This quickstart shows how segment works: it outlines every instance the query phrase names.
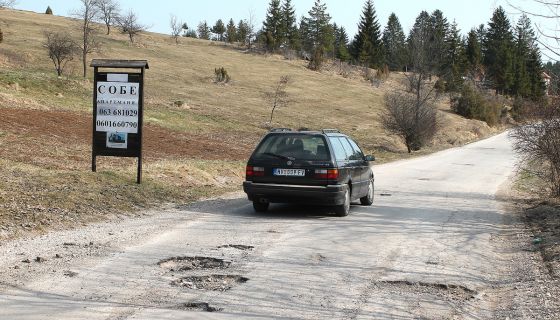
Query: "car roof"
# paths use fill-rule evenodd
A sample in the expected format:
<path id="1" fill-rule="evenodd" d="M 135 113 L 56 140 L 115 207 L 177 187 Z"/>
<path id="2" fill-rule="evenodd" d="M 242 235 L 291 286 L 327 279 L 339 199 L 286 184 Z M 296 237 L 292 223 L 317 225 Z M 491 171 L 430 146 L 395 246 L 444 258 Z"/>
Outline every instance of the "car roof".
<path id="1" fill-rule="evenodd" d="M 317 130 L 310 130 L 304 129 L 298 130 L 294 130 L 287 128 L 275 128 L 277 129 L 273 129 L 268 133 L 271 134 L 291 134 L 314 135 L 324 135 L 330 137 L 346 137 L 348 136 L 335 129 L 323 129 L 319 131 Z"/>

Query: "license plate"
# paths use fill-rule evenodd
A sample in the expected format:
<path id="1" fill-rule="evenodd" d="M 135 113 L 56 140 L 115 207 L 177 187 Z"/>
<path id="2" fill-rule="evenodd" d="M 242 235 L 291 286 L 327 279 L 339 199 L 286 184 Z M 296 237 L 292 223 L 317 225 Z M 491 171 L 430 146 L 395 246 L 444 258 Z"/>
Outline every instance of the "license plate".
<path id="1" fill-rule="evenodd" d="M 278 169 L 278 168 L 273 170 L 273 175 L 275 176 L 279 176 L 298 177 L 305 177 L 305 170 L 303 169 Z"/>

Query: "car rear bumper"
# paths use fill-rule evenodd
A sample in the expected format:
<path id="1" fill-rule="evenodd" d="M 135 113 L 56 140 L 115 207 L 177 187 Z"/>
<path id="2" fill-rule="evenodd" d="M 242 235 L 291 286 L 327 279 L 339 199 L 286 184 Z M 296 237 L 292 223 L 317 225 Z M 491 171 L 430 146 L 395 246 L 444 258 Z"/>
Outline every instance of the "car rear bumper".
<path id="1" fill-rule="evenodd" d="M 273 203 L 298 203 L 316 205 L 343 205 L 345 198 L 345 193 L 347 189 L 347 185 L 312 186 L 302 185 L 271 184 L 265 183 L 257 183 L 246 181 L 243 184 L 244 192 L 248 195 L 248 199 L 252 201 L 260 199 L 266 199 L 266 201 Z"/>

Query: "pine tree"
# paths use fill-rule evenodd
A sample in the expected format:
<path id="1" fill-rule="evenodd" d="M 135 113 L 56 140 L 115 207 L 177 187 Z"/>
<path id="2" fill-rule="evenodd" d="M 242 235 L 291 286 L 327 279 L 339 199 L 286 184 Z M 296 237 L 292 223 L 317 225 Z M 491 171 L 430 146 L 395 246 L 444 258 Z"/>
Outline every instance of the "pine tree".
<path id="1" fill-rule="evenodd" d="M 211 31 L 206 21 L 201 21 L 203 22 L 200 22 L 197 28 L 198 38 L 206 40 L 210 40 L 211 35 Z"/>
<path id="2" fill-rule="evenodd" d="M 226 28 L 226 39 L 228 43 L 234 43 L 237 39 L 237 28 L 235 23 L 233 19 L 230 19 L 230 20 Z"/>
<path id="3" fill-rule="evenodd" d="M 48 6 L 45 12 L 45 14 L 49 15 L 53 15 L 53 12 L 50 6 Z"/>
<path id="4" fill-rule="evenodd" d="M 312 8 L 309 12 L 309 17 L 305 17 L 307 29 L 307 42 L 310 46 L 312 55 L 309 67 L 314 70 L 320 69 L 321 67 L 326 53 L 330 51 L 334 42 L 334 36 L 331 23 L 330 22 L 331 18 L 327 11 L 326 4 L 321 3 L 321 0 L 315 0 L 314 6 Z"/>
<path id="5" fill-rule="evenodd" d="M 473 73 L 478 71 L 482 63 L 482 53 L 481 44 L 476 30 L 472 29 L 468 34 L 466 43 L 465 52 L 465 56 L 467 61 L 468 67 L 469 72 Z"/>
<path id="6" fill-rule="evenodd" d="M 366 0 L 362 13 L 361 20 L 358 26 L 358 32 L 353 42 L 352 55 L 358 61 L 365 64 L 370 67 L 381 67 L 384 63 L 383 51 L 382 49 L 380 25 L 377 19 L 376 14 L 372 0 Z"/>
<path id="7" fill-rule="evenodd" d="M 444 62 L 446 51 L 446 37 L 449 31 L 449 24 L 447 20 L 444 16 L 442 11 L 438 10 L 435 10 L 430 17 L 431 31 L 432 36 L 430 40 L 431 43 L 430 48 L 430 55 L 432 58 L 432 69 L 435 70 L 438 75 L 444 75 L 446 71 L 444 66 Z"/>
<path id="8" fill-rule="evenodd" d="M 313 43 L 311 43 L 309 33 L 310 35 L 310 32 L 308 22 L 306 16 L 301 16 L 298 30 L 300 41 L 302 48 L 305 53 L 310 53 L 313 47 Z"/>
<path id="9" fill-rule="evenodd" d="M 391 71 L 399 71 L 403 69 L 406 63 L 406 38 L 399 20 L 396 14 L 392 13 L 389 18 L 386 28 L 384 30 L 382 39 L 385 56 L 385 61 Z"/>
<path id="10" fill-rule="evenodd" d="M 532 94 L 530 79 L 527 69 L 530 54 L 534 46 L 536 39 L 534 32 L 532 29 L 530 20 L 526 15 L 522 15 L 515 29 L 515 44 L 514 67 L 514 78 L 511 95 L 514 95 L 524 97 L 528 97 Z"/>
<path id="11" fill-rule="evenodd" d="M 446 49 L 442 67 L 443 73 L 443 77 L 446 82 L 446 90 L 453 92 L 459 90 L 463 81 L 463 76 L 466 71 L 466 59 L 464 50 L 465 46 L 456 22 L 453 22 L 450 27 L 446 36 L 445 41 Z"/>
<path id="12" fill-rule="evenodd" d="M 531 98 L 536 99 L 542 96 L 545 88 L 544 81 L 542 78 L 543 66 L 542 64 L 540 50 L 537 44 L 537 39 L 530 20 L 526 15 L 522 15 L 516 27 L 515 36 L 515 49 L 514 70 L 515 74 L 512 91 L 512 94 L 526 98 Z"/>
<path id="13" fill-rule="evenodd" d="M 544 70 L 542 62 L 542 57 L 538 46 L 535 46 L 531 51 L 529 58 L 527 62 L 527 72 L 528 72 L 531 85 L 531 98 L 535 100 L 542 97 L 546 94 L 546 85 L 543 78 L 543 72 Z"/>
<path id="14" fill-rule="evenodd" d="M 283 42 L 283 23 L 280 0 L 271 0 L 267 13 L 266 19 L 263 24 L 263 32 L 266 37 L 266 46 L 269 51 L 276 51 L 280 46 Z"/>
<path id="15" fill-rule="evenodd" d="M 407 40 L 409 65 L 415 73 L 424 74 L 428 76 L 432 75 L 436 70 L 433 69 L 434 64 L 431 56 L 432 52 L 431 46 L 433 42 L 431 41 L 432 37 L 431 18 L 427 11 L 422 11 L 416 19 L 412 29 L 411 30 Z"/>
<path id="16" fill-rule="evenodd" d="M 216 34 L 217 36 L 218 41 L 223 41 L 224 39 L 224 34 L 226 31 L 226 27 L 223 22 L 222 19 L 218 19 L 215 24 L 211 29 L 212 33 Z"/>
<path id="17" fill-rule="evenodd" d="M 485 42 L 487 31 L 484 24 L 481 24 L 475 31 L 478 41 L 481 45 Z"/>
<path id="18" fill-rule="evenodd" d="M 248 22 L 244 20 L 240 20 L 237 27 L 237 41 L 243 44 L 246 44 L 247 42 L 247 38 L 249 34 L 249 27 Z"/>
<path id="19" fill-rule="evenodd" d="M 299 34 L 297 26 L 297 20 L 294 7 L 293 6 L 291 0 L 286 0 L 283 4 L 281 9 L 282 21 L 282 29 L 283 33 L 282 38 L 284 42 L 284 45 L 290 49 L 295 50 L 299 49 L 300 45 L 299 40 Z"/>
<path id="20" fill-rule="evenodd" d="M 490 22 L 489 27 L 484 38 L 484 64 L 487 70 L 489 76 L 492 80 L 497 93 L 504 94 L 510 93 L 512 89 L 514 79 L 513 40 L 513 36 L 510 23 L 503 8 L 501 6 L 496 9 Z"/>
<path id="21" fill-rule="evenodd" d="M 341 26 L 340 28 L 336 27 L 336 30 L 333 25 L 333 29 L 335 30 L 335 43 L 334 48 L 335 58 L 344 61 L 349 61 L 351 57 L 348 48 L 348 42 L 349 40 L 348 35 L 344 27 Z"/>

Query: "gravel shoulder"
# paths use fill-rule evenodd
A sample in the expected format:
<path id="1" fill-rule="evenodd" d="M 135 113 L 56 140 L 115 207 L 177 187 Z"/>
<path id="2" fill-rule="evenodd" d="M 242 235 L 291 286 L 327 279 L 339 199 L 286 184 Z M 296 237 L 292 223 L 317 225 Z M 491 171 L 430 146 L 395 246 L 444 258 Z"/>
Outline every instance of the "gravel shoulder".
<path id="1" fill-rule="evenodd" d="M 509 281 L 503 282 L 499 288 L 498 293 L 501 297 L 500 304 L 496 314 L 503 319 L 558 319 L 560 315 L 560 279 L 559 274 L 560 270 L 558 260 L 552 253 L 559 250 L 559 235 L 557 229 L 558 221 L 557 216 L 558 212 L 556 208 L 547 203 L 535 204 L 526 194 L 515 188 L 513 180 L 503 186 L 497 197 L 504 202 L 505 211 L 509 212 L 507 218 L 511 228 L 502 234 L 499 240 L 503 243 L 503 249 L 508 255 L 511 262 L 508 267 L 507 273 L 510 277 Z"/>

